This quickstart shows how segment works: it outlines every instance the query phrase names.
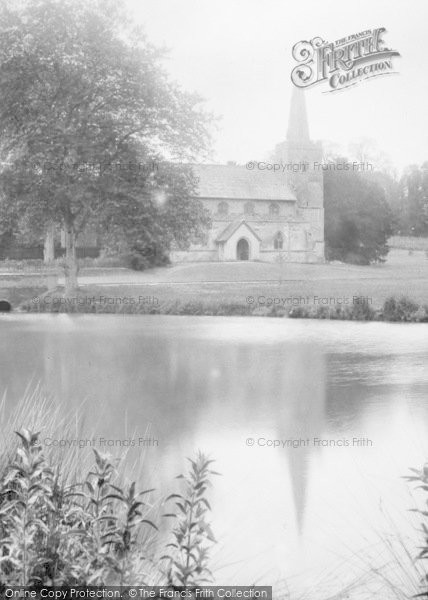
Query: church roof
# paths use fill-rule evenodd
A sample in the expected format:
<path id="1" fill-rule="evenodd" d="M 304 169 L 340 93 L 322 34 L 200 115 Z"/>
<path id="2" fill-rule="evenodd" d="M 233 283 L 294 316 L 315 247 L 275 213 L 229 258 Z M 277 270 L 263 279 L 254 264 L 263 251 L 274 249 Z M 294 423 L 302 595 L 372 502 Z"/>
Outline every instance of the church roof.
<path id="1" fill-rule="evenodd" d="M 226 165 L 198 164 L 192 166 L 195 175 L 199 180 L 198 189 L 200 198 L 216 198 L 249 200 L 296 201 L 296 197 L 289 187 L 286 173 L 270 170 L 248 169 L 244 166 L 238 165 Z"/>
<path id="2" fill-rule="evenodd" d="M 241 225 L 246 226 L 250 231 L 257 239 L 257 240 L 261 241 L 261 238 L 257 234 L 245 220 L 238 220 L 229 224 L 223 231 L 215 240 L 217 242 L 226 242 Z"/>

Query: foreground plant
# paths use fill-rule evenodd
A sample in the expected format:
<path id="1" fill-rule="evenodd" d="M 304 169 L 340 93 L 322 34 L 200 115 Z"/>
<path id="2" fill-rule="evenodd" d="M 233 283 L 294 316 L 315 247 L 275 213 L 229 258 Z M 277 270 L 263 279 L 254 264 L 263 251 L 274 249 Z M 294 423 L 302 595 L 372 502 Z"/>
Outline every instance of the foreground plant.
<path id="1" fill-rule="evenodd" d="M 169 554 L 163 557 L 167 562 L 166 574 L 168 585 L 175 586 L 196 586 L 212 580 L 212 574 L 208 565 L 210 548 L 215 541 L 210 525 L 207 520 L 207 515 L 211 508 L 206 496 L 207 489 L 210 485 L 210 476 L 218 473 L 211 470 L 210 466 L 213 461 L 206 458 L 203 454 L 199 453 L 196 460 L 189 459 L 191 466 L 187 475 L 178 475 L 178 479 L 183 479 L 183 493 L 172 494 L 167 498 L 175 500 L 176 512 L 164 515 L 177 519 L 173 534 L 174 541 L 166 546 L 171 549 Z"/>
<path id="2" fill-rule="evenodd" d="M 417 486 L 417 489 L 422 489 L 426 494 L 428 491 L 428 464 L 427 462 L 421 470 L 411 468 L 413 475 L 403 477 L 408 481 L 419 483 L 421 484 Z M 422 510 L 418 508 L 410 509 L 423 517 L 423 521 L 421 524 L 423 534 L 425 538 L 424 543 L 417 558 L 423 560 L 428 560 L 428 509 Z M 426 590 L 417 596 L 421 597 L 428 597 L 428 574 L 425 574 L 422 582 Z M 424 504 L 428 507 L 428 497 Z"/>
<path id="3" fill-rule="evenodd" d="M 17 433 L 23 445 L 17 450 L 15 458 L 7 471 L 1 486 L 0 515 L 1 520 L 0 561 L 0 571 L 10 584 L 22 585 L 35 584 L 36 574 L 44 562 L 44 553 L 39 550 L 44 547 L 49 531 L 49 514 L 55 509 L 52 502 L 54 481 L 53 472 L 47 464 L 41 452 L 41 447 L 37 445 L 38 434 L 33 434 L 27 430 Z"/>
<path id="4" fill-rule="evenodd" d="M 82 483 L 65 486 L 59 484 L 58 468 L 55 473 L 43 454 L 37 434 L 25 429 L 18 434 L 21 444 L 0 480 L 0 581 L 10 585 L 98 585 L 115 584 L 124 585 L 143 582 L 143 574 L 137 570 L 144 556 L 144 549 L 140 542 L 142 526 L 157 527 L 142 514 L 148 511 L 140 497 L 152 491 L 137 492 L 135 482 L 123 488 L 113 484 L 112 479 L 116 472 L 116 464 L 95 450 L 95 464 Z"/>
<path id="5" fill-rule="evenodd" d="M 129 585 L 138 576 L 135 572 L 134 553 L 138 553 L 137 542 L 140 525 L 146 524 L 155 529 L 155 524 L 142 516 L 141 509 L 145 504 L 138 498 L 154 490 L 137 493 L 135 481 L 129 487 L 124 489 L 111 483 L 117 466 L 107 457 L 94 450 L 95 460 L 94 468 L 88 474 L 83 484 L 75 484 L 67 494 L 67 498 L 72 500 L 75 511 L 73 527 L 68 532 L 72 542 L 67 547 L 67 554 L 73 557 L 71 570 L 68 578 L 77 583 L 82 581 L 91 585 L 102 585 L 106 583 Z"/>

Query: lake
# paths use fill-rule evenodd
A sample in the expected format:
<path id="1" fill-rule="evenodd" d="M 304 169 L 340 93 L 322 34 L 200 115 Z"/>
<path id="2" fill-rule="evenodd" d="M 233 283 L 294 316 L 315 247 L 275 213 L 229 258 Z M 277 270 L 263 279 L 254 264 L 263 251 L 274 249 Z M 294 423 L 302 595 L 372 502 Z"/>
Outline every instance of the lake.
<path id="1" fill-rule="evenodd" d="M 0 316 L 0 396 L 7 390 L 7 406 L 11 409 L 22 398 L 28 385 L 40 381 L 68 411 L 84 404 L 85 424 L 98 440 L 144 440 L 133 452 L 144 455 L 144 477 L 163 493 L 171 493 L 174 477 L 185 469 L 185 458 L 200 449 L 216 460 L 215 469 L 220 472 L 211 493 L 213 531 L 218 541 L 212 562 L 218 584 L 280 584 L 300 597 L 317 597 L 358 581 L 362 573 L 371 572 L 367 586 L 376 586 L 373 567 L 384 567 L 391 559 L 388 541 L 395 531 L 410 538 L 410 552 L 416 554 L 420 539 L 410 524 L 407 509 L 414 507 L 414 499 L 402 477 L 410 467 L 421 467 L 427 457 L 428 375 L 428 337 L 425 325 L 410 325 L 235 317 L 36 315 L 11 314 Z M 47 444 L 54 443 L 46 431 Z"/>

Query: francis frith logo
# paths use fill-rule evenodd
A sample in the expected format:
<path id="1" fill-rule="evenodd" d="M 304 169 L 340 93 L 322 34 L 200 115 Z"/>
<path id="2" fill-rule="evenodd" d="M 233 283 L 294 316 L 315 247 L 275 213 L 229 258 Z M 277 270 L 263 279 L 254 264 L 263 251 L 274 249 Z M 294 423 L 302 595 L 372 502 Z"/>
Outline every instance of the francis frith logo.
<path id="1" fill-rule="evenodd" d="M 329 84 L 328 92 L 332 92 L 349 87 L 366 79 L 388 74 L 395 73 L 392 58 L 400 56 L 399 52 L 386 47 L 382 36 L 386 32 L 386 28 L 378 28 L 354 34 L 330 43 L 325 41 L 321 37 L 316 37 L 309 41 L 300 41 L 293 46 L 292 53 L 293 57 L 299 64 L 292 69 L 291 78 L 293 83 L 298 87 L 303 88 L 324 82 Z"/>

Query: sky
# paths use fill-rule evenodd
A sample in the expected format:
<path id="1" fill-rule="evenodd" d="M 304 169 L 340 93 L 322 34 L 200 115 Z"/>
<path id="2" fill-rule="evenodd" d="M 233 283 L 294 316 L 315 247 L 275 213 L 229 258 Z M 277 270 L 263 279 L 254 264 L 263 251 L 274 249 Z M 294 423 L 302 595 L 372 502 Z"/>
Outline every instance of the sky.
<path id="1" fill-rule="evenodd" d="M 168 47 L 169 54 L 164 66 L 185 90 L 198 92 L 205 100 L 207 108 L 220 118 L 214 135 L 213 162 L 263 160 L 268 158 L 275 145 L 285 139 L 292 86 L 289 73 L 296 64 L 290 53 L 294 44 L 318 36 L 329 42 L 369 29 L 385 26 L 384 44 L 402 54 L 393 61 L 397 74 L 374 78 L 336 93 L 324 93 L 328 85 L 319 85 L 305 91 L 311 139 L 329 140 L 345 147 L 351 142 L 364 137 L 375 139 L 381 151 L 386 152 L 399 170 L 412 163 L 420 164 L 428 159 L 428 58 L 425 49 L 427 37 L 428 0 L 361 0 L 357 3 L 334 0 L 309 0 L 297 2 L 284 0 L 127 0 L 136 21 L 142 25 L 152 43 Z"/>

